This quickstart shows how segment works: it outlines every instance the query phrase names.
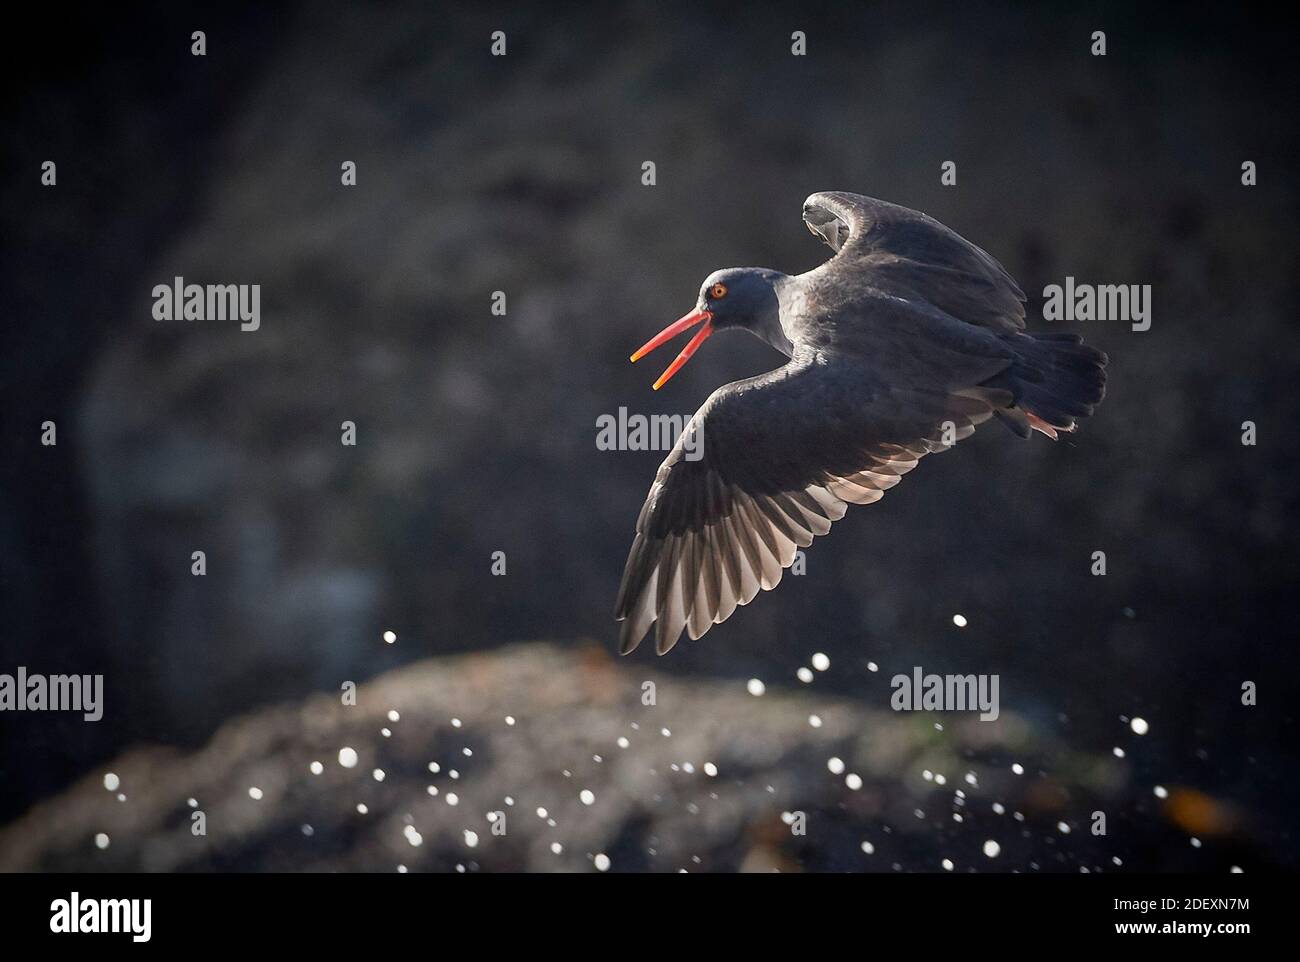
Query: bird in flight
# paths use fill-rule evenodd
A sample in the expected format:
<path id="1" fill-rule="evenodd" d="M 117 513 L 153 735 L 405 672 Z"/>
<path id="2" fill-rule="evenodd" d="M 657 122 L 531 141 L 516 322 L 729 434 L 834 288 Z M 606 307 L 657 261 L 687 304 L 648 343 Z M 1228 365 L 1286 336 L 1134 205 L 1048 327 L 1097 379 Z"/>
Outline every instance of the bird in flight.
<path id="1" fill-rule="evenodd" d="M 1106 355 L 1063 333 L 1033 333 L 1024 331 L 1024 294 L 1003 267 L 989 254 L 922 212 L 848 192 L 817 192 L 804 201 L 803 222 L 836 252 L 830 260 L 798 277 L 763 268 L 731 268 L 712 273 L 703 283 L 695 309 L 661 331 L 631 356 L 632 362 L 696 325 L 693 337 L 654 385 L 656 390 L 679 370 L 713 331 L 744 328 L 785 354 L 790 360 L 777 370 L 722 386 L 703 402 L 658 470 L 640 514 L 616 601 L 621 653 L 634 651 L 653 624 L 658 654 L 671 650 L 685 629 L 693 640 L 777 583 L 796 555 L 855 504 L 874 503 L 927 453 L 943 451 L 993 417 L 1022 438 L 1070 431 L 1104 398 Z"/>

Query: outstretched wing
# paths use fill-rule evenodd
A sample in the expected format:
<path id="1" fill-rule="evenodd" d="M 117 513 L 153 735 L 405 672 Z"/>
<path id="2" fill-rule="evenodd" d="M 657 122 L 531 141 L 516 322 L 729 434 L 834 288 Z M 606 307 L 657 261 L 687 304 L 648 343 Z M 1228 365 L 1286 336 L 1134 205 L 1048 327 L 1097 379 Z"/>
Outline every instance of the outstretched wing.
<path id="1" fill-rule="evenodd" d="M 809 230 L 823 239 L 837 254 L 817 271 L 851 271 L 860 276 L 865 283 L 885 293 L 909 300 L 927 302 L 955 319 L 1005 332 L 1024 329 L 1024 294 L 1013 279 L 996 259 L 931 217 L 908 208 L 856 194 L 844 192 L 817 192 L 806 199 L 802 217 Z"/>
<path id="2" fill-rule="evenodd" d="M 685 628 L 693 640 L 779 581 L 799 547 L 806 547 L 845 514 L 847 504 L 875 502 L 924 456 L 968 435 L 997 408 L 1010 404 L 1010 393 L 990 388 L 949 389 L 894 388 L 851 357 L 798 357 L 777 371 L 721 387 L 704 403 L 659 469 L 638 519 L 614 614 L 621 622 L 621 652 L 631 652 L 654 623 L 659 654 L 672 648 Z M 686 457 L 689 449 L 701 453 L 695 461 Z"/>

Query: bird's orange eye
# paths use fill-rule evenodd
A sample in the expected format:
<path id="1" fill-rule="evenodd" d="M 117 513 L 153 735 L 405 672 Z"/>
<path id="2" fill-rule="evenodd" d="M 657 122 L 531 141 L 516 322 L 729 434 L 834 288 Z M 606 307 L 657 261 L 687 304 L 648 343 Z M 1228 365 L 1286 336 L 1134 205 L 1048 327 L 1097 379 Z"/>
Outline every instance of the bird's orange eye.
<path id="1" fill-rule="evenodd" d="M 721 283 L 716 283 L 709 289 L 709 295 L 711 299 L 722 299 L 727 293 L 727 287 Z"/>

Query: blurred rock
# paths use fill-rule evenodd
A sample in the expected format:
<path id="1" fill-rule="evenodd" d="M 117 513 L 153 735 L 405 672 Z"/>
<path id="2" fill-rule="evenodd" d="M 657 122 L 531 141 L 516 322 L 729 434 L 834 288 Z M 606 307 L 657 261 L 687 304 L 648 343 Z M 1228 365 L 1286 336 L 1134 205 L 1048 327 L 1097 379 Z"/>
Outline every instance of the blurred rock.
<path id="1" fill-rule="evenodd" d="M 899 715 L 820 695 L 814 687 L 792 692 L 773 685 L 756 698 L 741 683 L 676 679 L 610 661 L 601 649 L 534 644 L 413 664 L 363 685 L 355 708 L 325 694 L 232 720 L 196 753 L 144 747 L 117 758 L 0 833 L 0 870 L 241 871 L 504 871 L 590 871 L 604 854 L 613 870 L 940 871 L 945 857 L 959 870 L 1111 871 L 1118 855 L 1129 870 L 1169 866 L 1132 862 L 1133 839 L 1118 827 L 1131 818 L 1146 820 L 1143 835 L 1168 833 L 1153 802 L 1130 796 L 1130 767 L 1118 758 L 1074 753 L 1012 714 L 987 724 L 962 715 Z M 1089 835 L 1090 812 L 1106 807 L 1116 827 L 1108 840 Z M 207 835 L 191 834 L 192 813 L 204 813 Z M 654 682 L 656 705 L 642 705 L 644 683 Z M 1000 843 L 997 860 L 981 854 L 987 838 Z M 355 768 L 339 764 L 343 747 L 356 751 Z M 806 818 L 806 835 L 793 832 L 796 812 Z M 506 834 L 494 836 L 491 820 L 503 817 Z M 108 848 L 95 847 L 98 833 L 108 835 Z M 882 705 L 889 681 L 880 675 Z"/>

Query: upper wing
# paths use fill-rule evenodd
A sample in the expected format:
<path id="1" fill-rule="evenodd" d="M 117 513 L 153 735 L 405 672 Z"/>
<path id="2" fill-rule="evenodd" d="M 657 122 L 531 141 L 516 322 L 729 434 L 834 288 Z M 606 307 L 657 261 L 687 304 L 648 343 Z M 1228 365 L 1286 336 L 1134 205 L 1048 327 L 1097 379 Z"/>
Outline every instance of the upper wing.
<path id="1" fill-rule="evenodd" d="M 660 467 L 638 519 L 616 604 L 623 654 L 633 650 L 655 621 L 658 653 L 671 649 L 685 627 L 695 639 L 764 589 L 775 587 L 799 546 L 807 546 L 846 513 L 846 503 L 874 503 L 924 456 L 970 434 L 994 409 L 1011 403 L 1008 392 L 981 387 L 955 391 L 891 387 L 851 358 L 798 358 L 774 372 L 721 387 L 704 403 Z M 686 457 L 688 447 L 702 453 L 695 461 Z"/>
<path id="2" fill-rule="evenodd" d="M 928 302 L 956 319 L 997 330 L 1012 331 L 1024 328 L 1024 294 L 1010 275 L 992 256 L 924 213 L 864 196 L 845 192 L 822 192 L 811 195 L 804 203 L 803 219 L 809 230 L 821 237 L 838 255 L 817 270 L 845 269 L 863 273 L 865 282 L 881 291 L 910 300 Z"/>

